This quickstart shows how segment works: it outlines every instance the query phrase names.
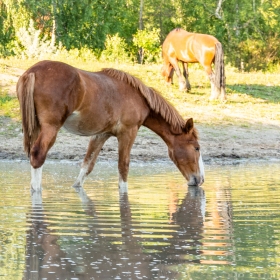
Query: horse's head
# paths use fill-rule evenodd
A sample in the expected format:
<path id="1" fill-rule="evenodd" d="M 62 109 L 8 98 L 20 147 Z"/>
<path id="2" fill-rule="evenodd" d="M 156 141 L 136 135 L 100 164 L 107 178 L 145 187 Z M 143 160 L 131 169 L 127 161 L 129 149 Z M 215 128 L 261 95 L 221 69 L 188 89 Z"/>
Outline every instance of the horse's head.
<path id="1" fill-rule="evenodd" d="M 182 134 L 175 135 L 173 145 L 169 145 L 168 152 L 169 150 L 169 155 L 172 160 L 186 179 L 188 180 L 188 186 L 199 186 L 203 184 L 204 180 L 204 167 L 200 151 L 200 147 L 198 142 L 198 138 L 196 130 L 193 124 L 193 119 L 188 119 L 185 126 L 184 131 Z"/>
<path id="2" fill-rule="evenodd" d="M 161 73 L 163 77 L 167 77 L 169 75 L 168 70 L 168 69 L 167 65 L 164 64 L 161 69 Z"/>
<path id="3" fill-rule="evenodd" d="M 172 83 L 172 79 L 174 70 L 171 64 L 168 64 L 164 63 L 161 69 L 161 73 L 167 83 Z"/>

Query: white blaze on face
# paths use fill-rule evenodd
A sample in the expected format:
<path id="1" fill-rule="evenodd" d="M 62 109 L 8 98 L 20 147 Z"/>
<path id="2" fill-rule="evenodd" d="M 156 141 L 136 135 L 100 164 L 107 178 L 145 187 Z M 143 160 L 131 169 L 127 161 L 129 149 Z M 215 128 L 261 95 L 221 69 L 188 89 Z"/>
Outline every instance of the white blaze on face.
<path id="1" fill-rule="evenodd" d="M 201 153 L 200 154 L 199 161 L 199 165 L 200 175 L 203 183 L 205 176 L 204 167 L 204 163 L 203 162 Z"/>

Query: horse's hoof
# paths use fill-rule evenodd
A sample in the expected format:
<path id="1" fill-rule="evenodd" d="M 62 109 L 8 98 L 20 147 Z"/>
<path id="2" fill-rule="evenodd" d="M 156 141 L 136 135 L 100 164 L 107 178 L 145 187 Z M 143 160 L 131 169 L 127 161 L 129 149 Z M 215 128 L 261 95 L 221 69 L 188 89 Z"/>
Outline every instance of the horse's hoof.
<path id="1" fill-rule="evenodd" d="M 186 86 L 180 86 L 179 89 L 179 91 L 183 92 L 187 92 L 188 90 Z"/>
<path id="2" fill-rule="evenodd" d="M 82 188 L 81 184 L 79 183 L 81 182 L 75 182 L 72 186 L 73 188 L 77 190 L 77 189 Z"/>
<path id="3" fill-rule="evenodd" d="M 217 97 L 213 96 L 210 96 L 209 100 L 212 101 L 217 100 Z"/>

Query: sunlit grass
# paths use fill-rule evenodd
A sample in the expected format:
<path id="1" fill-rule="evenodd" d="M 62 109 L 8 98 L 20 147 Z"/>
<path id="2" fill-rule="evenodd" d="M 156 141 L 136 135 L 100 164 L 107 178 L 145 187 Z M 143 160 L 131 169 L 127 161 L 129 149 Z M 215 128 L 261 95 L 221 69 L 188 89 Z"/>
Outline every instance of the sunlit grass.
<path id="1" fill-rule="evenodd" d="M 214 101 L 209 101 L 210 93 L 210 84 L 208 78 L 205 73 L 197 63 L 189 66 L 190 81 L 192 88 L 191 92 L 179 92 L 178 87 L 177 78 L 174 74 L 174 85 L 170 86 L 166 85 L 160 73 L 161 65 L 151 65 L 103 63 L 96 61 L 55 57 L 51 59 L 59 60 L 88 71 L 98 71 L 103 68 L 112 67 L 126 71 L 139 78 L 146 84 L 158 90 L 168 101 L 172 103 L 185 118 L 193 117 L 196 122 L 211 125 L 221 124 L 245 126 L 256 123 L 280 125 L 280 78 L 278 73 L 241 73 L 230 67 L 226 67 L 227 101 L 223 102 L 218 100 Z M 15 119 L 19 119 L 18 101 L 14 96 L 9 98 L 3 89 L 0 93 L 0 115 L 8 116 Z M 14 68 L 25 70 L 38 61 L 33 60 L 3 59 L 0 62 L 0 72 L 5 73 L 19 75 L 14 73 Z"/>
<path id="2" fill-rule="evenodd" d="M 19 120 L 19 103 L 17 99 L 17 98 L 10 96 L 5 93 L 6 94 L 1 94 L 1 91 L 0 93 L 0 116 L 4 116 L 9 117 L 14 119 Z"/>

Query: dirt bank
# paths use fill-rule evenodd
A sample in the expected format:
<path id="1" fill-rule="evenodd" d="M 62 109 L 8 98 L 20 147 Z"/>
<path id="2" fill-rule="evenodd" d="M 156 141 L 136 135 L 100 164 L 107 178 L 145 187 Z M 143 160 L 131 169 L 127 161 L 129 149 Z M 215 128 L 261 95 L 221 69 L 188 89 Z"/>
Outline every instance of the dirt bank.
<path id="1" fill-rule="evenodd" d="M 247 127 L 225 126 L 213 126 L 213 127 L 197 124 L 200 136 L 200 144 L 204 160 L 206 164 L 234 164 L 246 160 L 265 160 L 269 161 L 274 160 L 280 160 L 280 129 L 276 126 L 269 126 L 260 124 Z M 140 129 L 131 153 L 131 161 L 137 161 L 169 160 L 166 146 L 162 139 L 149 130 L 144 127 Z M 18 160 L 26 159 L 23 149 L 22 142 L 22 136 L 20 124 L 12 122 L 9 118 L 0 118 L 0 160 Z M 49 153 L 48 159 L 57 160 L 65 160 L 70 159 L 74 161 L 81 162 L 85 154 L 89 138 L 73 135 L 62 129 L 60 132 L 56 141 Z M 117 160 L 117 140 L 112 137 L 105 144 L 97 160 Z"/>
<path id="2" fill-rule="evenodd" d="M 280 125 L 278 121 L 275 125 L 268 125 L 263 123 L 271 123 L 268 118 L 263 120 L 258 124 L 254 123 L 247 125 L 212 125 L 196 124 L 200 135 L 200 142 L 204 161 L 209 164 L 221 163 L 232 164 L 246 160 L 264 160 L 268 161 L 275 160 L 280 160 Z M 134 144 L 131 154 L 131 161 L 137 161 L 169 160 L 165 143 L 156 134 L 145 128 L 141 128 Z M 18 160 L 26 159 L 22 146 L 22 142 L 21 125 L 8 118 L 0 116 L 0 160 Z M 77 162 L 81 162 L 85 154 L 89 138 L 72 135 L 62 129 L 58 136 L 56 143 L 49 152 L 48 159 L 65 160 L 70 159 Z M 9 74 L 0 74 L 0 89 L 10 95 L 15 96 L 15 86 L 19 76 L 23 73 L 23 69 L 11 68 Z M 97 160 L 117 160 L 117 139 L 111 138 L 105 144 Z M 244 112 L 239 112 L 238 117 L 242 119 Z"/>

